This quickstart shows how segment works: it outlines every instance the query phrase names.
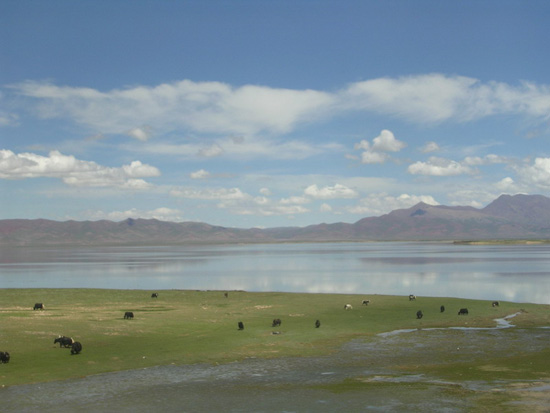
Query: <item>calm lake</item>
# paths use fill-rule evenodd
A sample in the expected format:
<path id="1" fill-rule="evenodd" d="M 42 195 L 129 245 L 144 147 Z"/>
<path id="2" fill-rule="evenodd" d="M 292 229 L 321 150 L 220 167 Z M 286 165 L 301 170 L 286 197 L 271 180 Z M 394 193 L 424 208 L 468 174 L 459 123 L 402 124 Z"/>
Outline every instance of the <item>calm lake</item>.
<path id="1" fill-rule="evenodd" d="M 516 245 L 457 245 L 450 243 L 414 242 L 386 242 L 382 243 L 321 243 L 132 247 L 3 248 L 0 252 L 0 288 L 97 288 L 162 290 L 167 289 L 229 290 L 375 294 L 441 296 L 550 304 L 550 244 Z"/>

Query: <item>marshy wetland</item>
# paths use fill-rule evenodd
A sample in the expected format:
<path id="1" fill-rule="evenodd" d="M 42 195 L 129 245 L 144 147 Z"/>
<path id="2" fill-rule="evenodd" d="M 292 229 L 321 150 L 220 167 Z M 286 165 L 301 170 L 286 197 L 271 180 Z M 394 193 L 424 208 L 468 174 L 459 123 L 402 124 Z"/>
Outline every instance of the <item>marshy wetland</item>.
<path id="1" fill-rule="evenodd" d="M 550 388 L 550 245 L 455 245 L 447 243 L 326 243 L 328 244 L 86 248 L 28 248 L 0 250 L 0 351 L 10 351 L 10 363 L 0 365 L 2 412 L 120 411 L 203 411 L 217 409 L 228 411 L 436 411 L 548 411 Z M 82 342 L 82 352 L 76 356 L 52 341 L 61 334 Z M 458 316 L 459 308 L 469 308 L 468 316 Z M 45 310 L 33 310 L 34 303 L 44 303 Z M 123 319 L 126 311 L 134 312 L 134 319 Z M 274 318 L 282 319 L 281 326 L 271 327 Z M 409 293 L 417 294 L 416 301 L 408 301 Z M 237 322 L 244 322 L 244 329 L 239 331 Z M 363 299 L 371 300 L 368 306 L 361 305 Z"/>
<path id="2" fill-rule="evenodd" d="M 151 292 L 141 290 L 60 289 L 0 289 L 1 301 L 2 346 L 12 355 L 10 363 L 1 365 L 0 376 L 3 411 L 61 411 L 78 408 L 82 411 L 104 411 L 108 406 L 119 411 L 131 411 L 161 408 L 167 411 L 202 411 L 218 408 L 230 411 L 333 411 L 341 409 L 395 411 L 489 411 L 496 406 L 502 411 L 546 411 L 550 382 L 550 308 L 546 305 L 504 302 L 494 308 L 490 301 L 418 296 L 413 302 L 407 296 L 283 293 L 254 293 L 239 291 L 214 291 L 160 290 L 158 298 L 151 298 Z M 70 336 L 84 344 L 81 354 L 76 355 L 52 342 L 59 335 Z M 45 310 L 33 310 L 33 303 L 44 302 Z M 124 311 L 134 311 L 134 319 L 124 319 Z M 458 316 L 461 307 L 469 308 L 468 316 Z M 282 320 L 281 326 L 271 327 L 274 317 Z M 423 309 L 424 318 L 416 319 L 416 310 Z M 245 330 L 237 330 L 238 320 L 244 322 Z M 360 304 L 365 297 L 371 300 L 368 306 Z M 318 329 L 314 324 L 317 318 L 322 322 Z M 354 307 L 344 311 L 347 302 Z"/>

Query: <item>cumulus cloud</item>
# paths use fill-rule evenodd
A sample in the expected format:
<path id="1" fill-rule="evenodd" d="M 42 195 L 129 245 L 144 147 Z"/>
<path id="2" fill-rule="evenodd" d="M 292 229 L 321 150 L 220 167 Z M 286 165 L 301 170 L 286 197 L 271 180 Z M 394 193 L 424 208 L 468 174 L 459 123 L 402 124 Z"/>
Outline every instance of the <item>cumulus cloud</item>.
<path id="1" fill-rule="evenodd" d="M 303 205 L 311 202 L 311 198 L 304 196 L 293 196 L 276 200 L 270 198 L 271 192 L 266 188 L 260 188 L 260 196 L 253 196 L 237 188 L 175 188 L 169 193 L 173 196 L 190 200 L 196 199 L 214 202 L 216 207 L 225 210 L 234 215 L 249 215 L 262 216 L 291 215 L 307 213 L 310 210 Z"/>
<path id="2" fill-rule="evenodd" d="M 456 161 L 437 157 L 430 157 L 428 162 L 419 161 L 412 164 L 408 167 L 408 172 L 412 174 L 438 176 L 452 176 L 464 174 L 473 174 L 475 171 L 467 165 L 462 164 Z"/>
<path id="3" fill-rule="evenodd" d="M 388 130 L 382 130 L 380 134 L 373 139 L 372 145 L 366 140 L 362 140 L 354 145 L 354 149 L 359 150 L 364 150 L 361 154 L 361 162 L 364 164 L 378 164 L 386 162 L 390 157 L 386 152 L 397 152 L 406 147 L 405 143 L 396 139 L 393 133 Z"/>
<path id="4" fill-rule="evenodd" d="M 496 187 L 503 192 L 510 193 L 510 192 L 514 192 L 518 189 L 516 184 L 514 180 L 510 177 L 505 177 L 507 178 L 504 178 L 498 182 L 497 181 Z"/>
<path id="5" fill-rule="evenodd" d="M 408 208 L 413 206 L 421 202 L 432 205 L 440 205 L 432 196 L 426 195 L 416 195 L 402 194 L 396 197 L 383 193 L 379 193 L 375 194 L 371 194 L 367 197 L 360 200 L 358 205 L 348 208 L 348 212 L 365 216 L 379 216 L 390 212 L 394 210 Z"/>
<path id="6" fill-rule="evenodd" d="M 550 189 L 550 158 L 543 158 L 537 157 L 531 165 L 524 166 L 518 167 L 516 169 L 522 180 L 522 181 L 528 185 L 533 185 L 538 188 L 546 190 Z"/>
<path id="7" fill-rule="evenodd" d="M 0 150 L 0 178 L 7 179 L 19 179 L 45 177 L 58 178 L 68 185 L 77 186 L 108 187 L 115 187 L 131 189 L 146 189 L 152 185 L 140 178 L 160 176 L 160 171 L 155 167 L 135 161 L 117 168 L 103 166 L 91 161 L 78 160 L 73 156 L 64 155 L 58 151 L 51 151 L 47 157 L 31 153 L 24 153 L 16 154 L 9 150 Z"/>
<path id="8" fill-rule="evenodd" d="M 320 188 L 315 184 L 309 186 L 304 190 L 304 194 L 315 199 L 327 199 L 350 198 L 354 198 L 358 196 L 358 193 L 352 189 L 340 184 L 336 184 L 333 186 L 328 186 Z"/>
<path id="9" fill-rule="evenodd" d="M 402 149 L 407 145 L 403 142 L 397 140 L 392 132 L 388 130 L 382 130 L 379 136 L 373 139 L 373 143 L 372 148 L 373 151 L 394 152 L 400 151 Z"/>

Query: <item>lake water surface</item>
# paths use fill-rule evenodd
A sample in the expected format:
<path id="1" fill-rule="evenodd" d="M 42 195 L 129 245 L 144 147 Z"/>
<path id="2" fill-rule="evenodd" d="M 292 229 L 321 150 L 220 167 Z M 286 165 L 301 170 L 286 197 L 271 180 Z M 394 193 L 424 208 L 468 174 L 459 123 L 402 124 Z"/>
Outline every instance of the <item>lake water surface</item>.
<path id="1" fill-rule="evenodd" d="M 550 244 L 512 245 L 458 245 L 450 243 L 415 242 L 367 243 L 321 243 L 130 247 L 3 248 L 0 252 L 0 288 L 99 288 L 159 290 L 170 289 L 229 290 L 335 293 L 380 294 L 442 296 L 550 304 Z"/>

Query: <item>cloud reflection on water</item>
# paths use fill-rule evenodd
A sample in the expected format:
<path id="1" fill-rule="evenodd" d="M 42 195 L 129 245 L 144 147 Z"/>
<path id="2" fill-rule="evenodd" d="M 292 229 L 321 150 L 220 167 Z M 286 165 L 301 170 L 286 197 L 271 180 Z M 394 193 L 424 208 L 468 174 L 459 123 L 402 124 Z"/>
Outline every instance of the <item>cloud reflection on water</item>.
<path id="1" fill-rule="evenodd" d="M 142 247 L 86 248 L 62 249 L 33 249 L 33 255 L 24 249 L 0 252 L 0 279 L 2 287 L 17 288 L 73 287 L 94 288 L 177 289 L 271 291 L 322 293 L 381 294 L 444 296 L 523 302 L 550 303 L 550 245 L 482 246 L 469 246 L 440 243 L 328 243 L 324 244 L 292 244 Z"/>

